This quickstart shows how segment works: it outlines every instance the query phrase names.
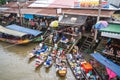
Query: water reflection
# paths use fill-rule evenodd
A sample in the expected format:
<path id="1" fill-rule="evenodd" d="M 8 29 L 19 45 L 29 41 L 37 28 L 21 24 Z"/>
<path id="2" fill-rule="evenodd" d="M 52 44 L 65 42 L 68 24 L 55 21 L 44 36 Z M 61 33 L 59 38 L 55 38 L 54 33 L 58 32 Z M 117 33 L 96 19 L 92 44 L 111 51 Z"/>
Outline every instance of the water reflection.
<path id="1" fill-rule="evenodd" d="M 12 45 L 12 44 L 1 42 L 0 43 L 0 53 L 1 51 L 0 56 L 0 79 L 3 80 L 75 80 L 74 75 L 73 77 L 72 73 L 68 67 L 68 71 L 66 77 L 64 78 L 59 77 L 56 73 L 54 64 L 48 69 L 45 68 L 44 65 L 40 66 L 39 68 L 35 70 L 34 67 L 35 61 L 34 63 L 34 58 L 28 62 L 26 55 L 27 57 L 27 51 L 29 51 L 33 49 L 37 44 L 38 46 L 38 43 L 32 43 L 25 45 L 17 45 L 6 48 L 8 46 Z"/>

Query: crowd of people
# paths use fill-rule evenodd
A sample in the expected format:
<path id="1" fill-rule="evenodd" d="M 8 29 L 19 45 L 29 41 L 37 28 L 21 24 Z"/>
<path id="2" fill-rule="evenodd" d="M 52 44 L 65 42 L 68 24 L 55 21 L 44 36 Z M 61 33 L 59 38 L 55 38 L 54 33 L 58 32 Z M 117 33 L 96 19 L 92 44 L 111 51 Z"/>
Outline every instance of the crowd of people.
<path id="1" fill-rule="evenodd" d="M 105 52 L 107 52 L 107 54 L 115 55 L 116 56 L 120 56 L 120 49 L 114 45 L 113 44 L 111 40 L 112 39 L 108 39 L 108 41 L 105 47 L 104 53 Z"/>
<path id="2" fill-rule="evenodd" d="M 1 16 L 0 19 L 0 24 L 4 26 L 12 24 L 22 25 L 20 26 L 28 27 L 32 29 L 35 29 L 40 30 L 41 28 L 45 28 L 49 27 L 50 23 L 58 18 L 56 17 L 46 17 L 48 16 L 36 17 L 35 14 L 33 19 L 27 19 L 23 17 L 21 18 L 16 16 L 18 15 L 15 14 L 10 14 L 10 15 L 6 17 L 7 16 Z"/>

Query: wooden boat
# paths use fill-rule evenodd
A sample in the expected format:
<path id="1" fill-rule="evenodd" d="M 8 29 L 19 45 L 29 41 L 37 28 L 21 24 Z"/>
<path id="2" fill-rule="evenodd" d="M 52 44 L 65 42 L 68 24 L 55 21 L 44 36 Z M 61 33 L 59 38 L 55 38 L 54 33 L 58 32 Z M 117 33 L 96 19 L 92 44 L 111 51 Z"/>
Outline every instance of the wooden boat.
<path id="1" fill-rule="evenodd" d="M 82 53 L 79 53 L 75 47 L 74 47 L 68 55 L 67 53 L 67 59 L 73 73 L 77 80 L 84 80 L 82 79 L 87 80 L 95 78 L 95 76 L 100 77 L 100 75 L 93 69 L 92 65 L 88 62 L 82 57 Z M 100 80 L 102 80 L 101 78 Z"/>
<path id="2" fill-rule="evenodd" d="M 46 53 L 41 53 L 40 57 L 39 55 L 38 58 L 36 60 L 35 65 L 35 69 L 39 67 L 39 66 L 43 64 L 46 59 L 47 53 L 45 54 Z"/>
<path id="3" fill-rule="evenodd" d="M 59 76 L 64 77 L 66 76 L 67 72 L 67 65 L 65 53 L 64 54 L 63 50 L 59 50 L 57 54 L 56 63 L 56 74 L 57 72 Z"/>
<path id="4" fill-rule="evenodd" d="M 37 60 L 36 58 L 35 68 L 39 67 L 40 65 L 44 63 L 45 59 L 46 60 L 49 53 L 49 49 L 48 46 L 44 45 L 41 49 L 36 52 Z M 44 46 L 45 46 L 45 47 L 44 48 Z"/>
<path id="5" fill-rule="evenodd" d="M 46 61 L 44 63 L 45 68 L 50 68 L 52 66 L 53 62 L 52 56 L 50 55 L 48 55 L 48 57 Z"/>
<path id="6" fill-rule="evenodd" d="M 84 80 L 81 69 L 79 64 L 76 63 L 74 58 L 73 58 L 72 54 L 67 54 L 67 59 L 71 69 L 74 75 L 77 80 L 80 80 L 80 78 L 83 78 Z"/>
<path id="7" fill-rule="evenodd" d="M 37 52 L 43 47 L 43 43 L 39 43 L 39 45 L 34 48 L 33 49 L 30 53 L 29 51 L 28 58 L 30 59 L 36 56 L 37 56 Z"/>
<path id="8" fill-rule="evenodd" d="M 28 56 L 28 58 L 29 60 L 35 57 L 35 53 L 30 52 Z"/>
<path id="9" fill-rule="evenodd" d="M 41 37 L 42 31 L 40 31 L 28 28 L 14 24 L 6 26 L 6 28 L 12 30 L 25 33 L 29 34 L 31 36 L 28 36 L 28 40 L 30 40 L 34 42 L 36 41 L 40 41 L 42 38 Z"/>
<path id="10" fill-rule="evenodd" d="M 30 35 L 26 33 L 13 30 L 5 28 L 6 27 L 0 26 L 0 40 L 6 42 L 16 44 L 25 44 L 31 42 L 31 40 L 27 39 L 25 39 L 26 36 L 30 36 Z"/>
<path id="11" fill-rule="evenodd" d="M 47 38 L 51 33 L 47 28 L 46 31 L 41 35 L 31 40 L 34 42 L 41 42 Z"/>
<path id="12" fill-rule="evenodd" d="M 0 38 L 1 41 L 10 43 L 18 45 L 16 44 L 26 44 L 31 42 L 31 40 L 26 40 L 28 39 L 24 40 L 17 40 L 4 38 Z"/>
<path id="13" fill-rule="evenodd" d="M 41 36 L 33 38 L 32 41 L 33 42 L 42 42 L 44 39 L 42 35 Z"/>
<path id="14" fill-rule="evenodd" d="M 45 63 L 44 61 L 44 64 L 45 68 L 50 68 L 51 67 L 53 63 L 56 58 L 57 50 L 56 46 L 55 45 L 51 53 L 49 54 L 47 59 Z"/>

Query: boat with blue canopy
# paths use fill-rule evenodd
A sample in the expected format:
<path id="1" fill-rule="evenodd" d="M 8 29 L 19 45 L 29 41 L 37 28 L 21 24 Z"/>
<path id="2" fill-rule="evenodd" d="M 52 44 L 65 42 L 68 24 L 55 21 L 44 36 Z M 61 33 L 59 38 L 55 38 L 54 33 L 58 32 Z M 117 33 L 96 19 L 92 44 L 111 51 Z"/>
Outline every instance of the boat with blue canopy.
<path id="1" fill-rule="evenodd" d="M 35 30 L 31 29 L 21 26 L 15 24 L 11 24 L 13 25 L 9 25 L 5 27 L 12 30 L 20 31 L 18 32 L 24 32 L 32 35 L 35 36 L 35 37 L 40 35 L 41 33 L 42 35 L 42 31 Z"/>
<path id="2" fill-rule="evenodd" d="M 98 53 L 94 53 L 90 55 L 95 58 L 95 59 L 106 67 L 113 71 L 116 75 L 120 77 L 120 66 L 114 63 L 110 60 Z"/>
<path id="3" fill-rule="evenodd" d="M 25 44 L 30 42 L 32 41 L 24 37 L 26 37 L 30 36 L 30 35 L 26 33 L 13 30 L 6 28 L 0 25 L 0 40 L 6 42 L 17 44 Z"/>

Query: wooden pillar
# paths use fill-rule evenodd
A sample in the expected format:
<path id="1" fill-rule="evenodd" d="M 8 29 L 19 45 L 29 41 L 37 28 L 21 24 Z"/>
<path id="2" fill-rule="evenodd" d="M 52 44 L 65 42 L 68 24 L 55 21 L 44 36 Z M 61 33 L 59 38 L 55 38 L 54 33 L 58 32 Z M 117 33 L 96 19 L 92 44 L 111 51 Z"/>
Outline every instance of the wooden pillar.
<path id="1" fill-rule="evenodd" d="M 100 20 L 101 8 L 101 6 L 102 0 L 99 0 L 99 7 L 98 11 L 97 22 Z M 95 30 L 94 41 L 98 40 L 97 39 L 97 34 L 98 32 L 96 28 Z"/>

